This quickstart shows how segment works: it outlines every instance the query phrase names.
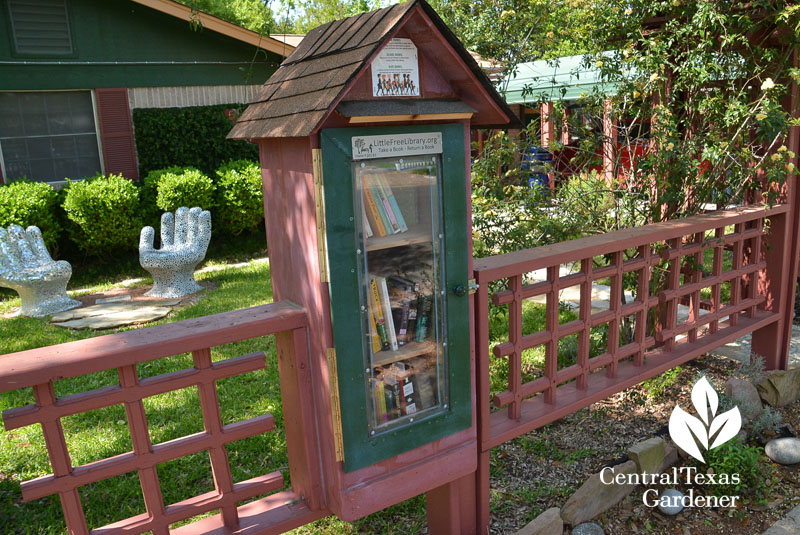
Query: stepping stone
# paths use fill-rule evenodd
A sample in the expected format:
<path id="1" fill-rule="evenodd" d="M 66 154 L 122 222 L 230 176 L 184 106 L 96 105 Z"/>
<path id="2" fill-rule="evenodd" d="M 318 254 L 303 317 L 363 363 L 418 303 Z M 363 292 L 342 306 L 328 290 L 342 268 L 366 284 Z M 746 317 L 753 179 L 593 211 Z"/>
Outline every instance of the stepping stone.
<path id="1" fill-rule="evenodd" d="M 790 465 L 800 463 L 800 439 L 791 437 L 773 439 L 767 443 L 765 449 L 766 455 L 772 460 L 777 463 L 785 465 Z"/>
<path id="2" fill-rule="evenodd" d="M 95 304 L 101 304 L 118 302 L 131 301 L 131 295 L 127 294 L 129 295 L 124 295 L 112 297 L 104 298 L 99 298 L 95 300 Z"/>
<path id="3" fill-rule="evenodd" d="M 96 330 L 109 329 L 134 324 L 148 322 L 164 317 L 172 310 L 172 306 L 179 304 L 181 299 L 164 300 L 160 299 L 150 299 L 150 300 L 115 302 L 97 304 L 92 306 L 75 309 L 54 315 L 51 321 L 52 324 L 59 327 L 76 329 L 89 328 Z"/>
<path id="4" fill-rule="evenodd" d="M 164 317 L 172 310 L 171 307 L 148 306 L 138 307 L 129 306 L 125 309 L 119 310 L 101 315 L 94 314 L 79 318 L 60 322 L 54 322 L 53 325 L 60 327 L 76 329 L 89 328 L 96 330 L 109 329 L 138 323 L 149 322 Z"/>
<path id="5" fill-rule="evenodd" d="M 129 312 L 138 308 L 145 307 L 171 307 L 180 303 L 181 299 L 163 300 L 147 300 L 118 303 L 106 303 L 74 309 L 57 314 L 52 317 L 51 322 L 55 323 L 78 319 L 93 316 L 101 316 Z"/>

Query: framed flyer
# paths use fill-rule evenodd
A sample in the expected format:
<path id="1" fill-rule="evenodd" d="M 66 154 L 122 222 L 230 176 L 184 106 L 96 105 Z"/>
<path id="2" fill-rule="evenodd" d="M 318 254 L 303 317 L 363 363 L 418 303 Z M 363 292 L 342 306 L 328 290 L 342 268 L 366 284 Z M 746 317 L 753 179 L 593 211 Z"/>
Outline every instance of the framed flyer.
<path id="1" fill-rule="evenodd" d="M 420 96 L 418 59 L 416 46 L 410 39 L 402 38 L 394 38 L 382 49 L 371 65 L 372 71 L 373 97 Z"/>

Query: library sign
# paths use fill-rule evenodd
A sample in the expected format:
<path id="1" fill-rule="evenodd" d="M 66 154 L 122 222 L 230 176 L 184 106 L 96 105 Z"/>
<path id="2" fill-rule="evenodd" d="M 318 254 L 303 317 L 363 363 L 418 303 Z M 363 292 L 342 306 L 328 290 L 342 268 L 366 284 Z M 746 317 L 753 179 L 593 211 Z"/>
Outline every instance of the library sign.
<path id="1" fill-rule="evenodd" d="M 442 154 L 442 136 L 440 132 L 363 136 L 352 136 L 352 152 L 354 160 L 358 160 L 413 155 Z"/>

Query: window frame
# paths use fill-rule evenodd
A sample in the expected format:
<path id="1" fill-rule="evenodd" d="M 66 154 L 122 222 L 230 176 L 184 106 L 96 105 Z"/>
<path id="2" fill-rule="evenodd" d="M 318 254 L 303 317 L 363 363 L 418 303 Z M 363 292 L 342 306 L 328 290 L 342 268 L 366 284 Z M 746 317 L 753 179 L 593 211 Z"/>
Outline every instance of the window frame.
<path id="1" fill-rule="evenodd" d="M 35 90 L 18 90 L 0 91 L 0 93 L 48 93 L 71 92 L 88 92 L 90 95 L 92 110 L 92 118 L 94 125 L 94 132 L 97 145 L 99 166 L 101 174 L 106 174 L 103 150 L 102 139 L 99 126 L 99 118 L 97 104 L 96 94 L 94 89 L 64 89 L 62 90 L 47 90 L 43 91 Z M 6 170 L 6 166 L 3 154 L 2 139 L 0 139 L 0 172 L 1 182 L 7 184 L 20 179 L 10 177 Z M 37 180 L 35 181 L 49 184 L 55 189 L 59 189 L 68 183 L 66 179 L 57 179 L 53 180 Z M 72 180 L 82 180 L 84 177 L 77 177 Z M 32 179 L 26 176 L 27 180 L 32 180 Z"/>

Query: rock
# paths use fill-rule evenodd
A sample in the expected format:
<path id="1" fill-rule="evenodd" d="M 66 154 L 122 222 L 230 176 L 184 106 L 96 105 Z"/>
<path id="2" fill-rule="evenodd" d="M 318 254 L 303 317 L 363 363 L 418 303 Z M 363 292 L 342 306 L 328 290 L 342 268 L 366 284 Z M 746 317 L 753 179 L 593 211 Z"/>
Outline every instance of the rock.
<path id="1" fill-rule="evenodd" d="M 580 524 L 574 527 L 571 533 L 573 535 L 605 535 L 603 528 L 598 524 L 594 522 Z"/>
<path id="2" fill-rule="evenodd" d="M 660 473 L 662 464 L 664 460 L 665 450 L 663 438 L 658 437 L 654 437 L 636 444 L 627 450 L 627 454 L 629 458 L 635 462 L 640 473 Z"/>
<path id="3" fill-rule="evenodd" d="M 765 447 L 765 453 L 770 459 L 779 464 L 788 465 L 800 463 L 800 439 L 796 438 L 778 438 L 770 441 Z"/>
<path id="4" fill-rule="evenodd" d="M 637 472 L 637 466 L 634 461 L 630 460 L 622 464 L 616 466 L 611 470 L 606 470 L 604 480 L 611 482 L 607 484 L 602 482 L 600 473 L 593 474 L 567 501 L 561 511 L 561 517 L 568 525 L 575 526 L 591 519 L 612 507 L 632 492 L 636 485 L 630 484 L 618 485 L 610 481 L 618 474 L 633 474 Z"/>
<path id="5" fill-rule="evenodd" d="M 563 521 L 560 515 L 560 508 L 554 507 L 547 510 L 538 516 L 532 521 L 522 528 L 516 535 L 562 535 L 563 531 Z"/>
<path id="6" fill-rule="evenodd" d="M 671 444 L 665 443 L 664 446 L 665 453 L 660 472 L 664 472 L 677 463 L 679 459 L 679 456 L 677 448 L 672 446 Z"/>
<path id="7" fill-rule="evenodd" d="M 767 377 L 763 382 L 756 386 L 758 393 L 763 401 L 775 407 L 782 407 L 800 398 L 800 368 L 792 368 L 788 370 L 774 370 L 767 373 Z"/>
<path id="8" fill-rule="evenodd" d="M 684 508 L 682 501 L 684 494 L 675 489 L 666 489 L 659 497 L 659 502 L 658 507 L 659 511 L 666 515 L 674 516 L 680 513 Z M 661 501 L 664 497 L 669 498 L 669 502 L 665 504 Z"/>
<path id="9" fill-rule="evenodd" d="M 751 421 L 759 417 L 763 409 L 760 396 L 758 390 L 747 380 L 735 378 L 731 378 L 725 384 L 725 394 L 730 397 L 739 409 L 744 421 Z"/>

